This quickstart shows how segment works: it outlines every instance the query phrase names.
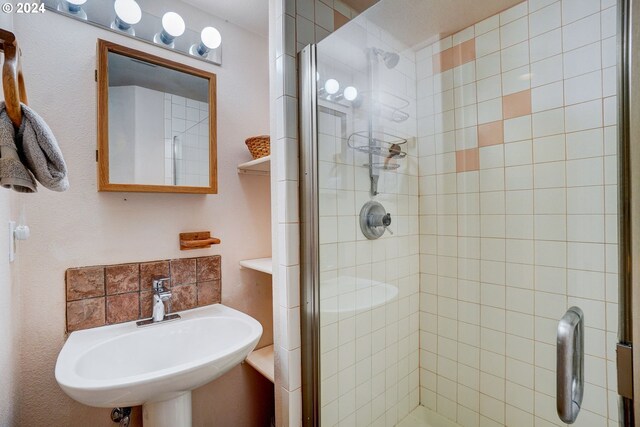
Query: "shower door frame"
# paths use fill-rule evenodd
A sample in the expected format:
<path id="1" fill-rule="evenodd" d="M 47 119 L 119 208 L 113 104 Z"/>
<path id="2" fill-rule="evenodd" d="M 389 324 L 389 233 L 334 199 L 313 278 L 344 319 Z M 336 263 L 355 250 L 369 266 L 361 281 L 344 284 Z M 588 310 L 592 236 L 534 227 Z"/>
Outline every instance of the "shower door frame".
<path id="1" fill-rule="evenodd" d="M 317 49 L 314 43 L 302 49 L 298 56 L 299 68 L 299 103 L 300 173 L 299 197 L 300 203 L 300 237 L 301 297 L 301 347 L 302 381 L 302 425 L 306 427 L 320 427 L 320 316 L 319 267 L 319 230 L 318 143 L 318 104 L 316 75 L 317 71 Z"/>
<path id="2" fill-rule="evenodd" d="M 618 394 L 627 396 L 622 398 L 620 425 L 631 426 L 635 424 L 634 412 L 640 413 L 640 399 L 634 399 L 634 390 L 640 390 L 640 378 L 633 374 L 640 372 L 640 348 L 631 344 L 640 341 L 640 310 L 632 310 L 633 306 L 639 307 L 640 301 L 640 262 L 634 262 L 640 255 L 640 227 L 634 225 L 640 217 L 640 85 L 632 83 L 640 81 L 640 55 L 634 52 L 632 48 L 640 46 L 640 0 L 618 0 L 618 87 L 619 147 L 619 248 L 620 277 L 619 288 L 619 342 L 631 348 L 630 355 L 632 360 L 624 360 L 619 350 L 617 363 L 618 379 Z M 621 380 L 627 380 L 621 388 Z"/>

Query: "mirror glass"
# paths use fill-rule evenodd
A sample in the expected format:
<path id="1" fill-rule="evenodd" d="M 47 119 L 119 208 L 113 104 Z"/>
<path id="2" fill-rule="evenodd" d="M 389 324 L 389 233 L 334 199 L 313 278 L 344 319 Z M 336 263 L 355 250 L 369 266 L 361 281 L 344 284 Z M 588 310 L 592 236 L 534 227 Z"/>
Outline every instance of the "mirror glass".
<path id="1" fill-rule="evenodd" d="M 107 55 L 108 67 L 108 172 L 109 184 L 128 184 L 154 186 L 210 187 L 211 167 L 210 84 L 210 79 L 174 69 L 109 50 Z"/>

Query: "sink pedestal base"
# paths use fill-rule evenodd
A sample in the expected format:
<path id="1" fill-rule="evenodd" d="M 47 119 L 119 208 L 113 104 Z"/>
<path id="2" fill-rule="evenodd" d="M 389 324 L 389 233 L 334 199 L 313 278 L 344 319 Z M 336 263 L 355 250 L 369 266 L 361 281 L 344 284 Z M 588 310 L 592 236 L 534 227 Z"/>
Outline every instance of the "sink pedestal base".
<path id="1" fill-rule="evenodd" d="M 191 392 L 189 391 L 169 400 L 154 402 L 150 402 L 143 405 L 143 425 L 151 427 L 190 427 L 192 424 L 192 413 Z"/>

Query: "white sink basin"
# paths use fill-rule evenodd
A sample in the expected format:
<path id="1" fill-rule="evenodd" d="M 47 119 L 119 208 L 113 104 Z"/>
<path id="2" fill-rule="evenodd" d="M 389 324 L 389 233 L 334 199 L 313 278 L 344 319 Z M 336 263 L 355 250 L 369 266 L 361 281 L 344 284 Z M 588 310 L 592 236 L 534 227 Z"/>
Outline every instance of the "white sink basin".
<path id="1" fill-rule="evenodd" d="M 110 407 L 144 405 L 143 416 L 145 424 L 158 425 L 189 426 L 191 421 L 190 391 L 219 377 L 244 360 L 257 344 L 262 334 L 262 326 L 256 320 L 245 314 L 220 304 L 180 312 L 182 319 L 138 328 L 135 322 L 101 327 L 71 333 L 59 355 L 55 370 L 56 379 L 61 388 L 72 398 L 84 404 L 99 407 Z M 172 418 L 178 412 L 188 412 L 188 419 L 184 417 Z"/>

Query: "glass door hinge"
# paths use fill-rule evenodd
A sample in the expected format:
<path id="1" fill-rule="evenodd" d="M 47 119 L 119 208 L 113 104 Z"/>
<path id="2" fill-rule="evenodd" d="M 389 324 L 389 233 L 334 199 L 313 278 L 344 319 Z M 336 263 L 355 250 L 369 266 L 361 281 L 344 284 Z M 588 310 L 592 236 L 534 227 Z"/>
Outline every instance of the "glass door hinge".
<path id="1" fill-rule="evenodd" d="M 617 377 L 618 394 L 624 398 L 633 399 L 633 361 L 632 348 L 631 344 L 618 343 L 616 347 Z"/>

